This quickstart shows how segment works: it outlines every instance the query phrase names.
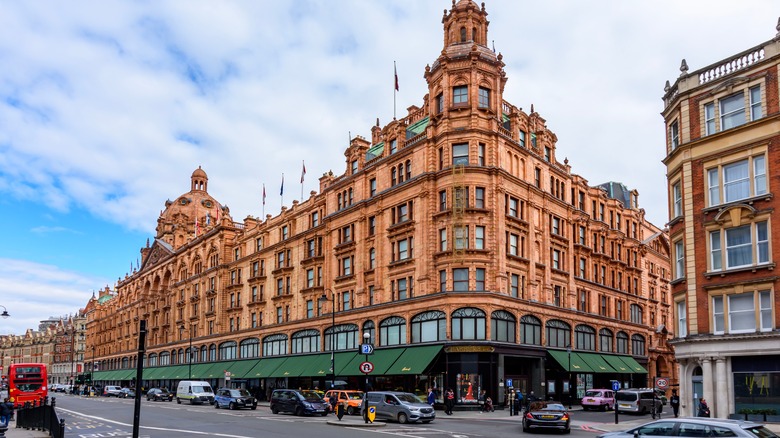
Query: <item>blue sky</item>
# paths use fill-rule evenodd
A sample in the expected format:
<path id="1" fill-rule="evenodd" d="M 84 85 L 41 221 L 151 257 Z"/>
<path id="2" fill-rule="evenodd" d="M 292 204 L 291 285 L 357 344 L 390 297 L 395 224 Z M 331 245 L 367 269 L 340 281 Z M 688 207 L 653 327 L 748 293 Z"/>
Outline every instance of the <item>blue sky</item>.
<path id="1" fill-rule="evenodd" d="M 442 50 L 441 16 L 451 0 L 147 1 L 0 1 L 0 266 L 0 302 L 13 317 L 0 320 L 0 334 L 21 334 L 49 317 L 66 316 L 84 306 L 93 292 L 124 276 L 153 232 L 165 201 L 188 191 L 190 173 L 200 165 L 209 174 L 209 192 L 230 209 L 234 219 L 271 214 L 318 187 L 318 177 L 331 170 L 340 175 L 346 168 L 343 154 L 349 134 L 368 137 L 377 117 L 383 125 L 393 117 L 393 64 L 396 60 L 401 90 L 396 95 L 399 118 L 410 105 L 420 105 L 427 89 L 422 74 Z M 683 57 L 693 71 L 773 38 L 780 10 L 775 0 L 748 0 L 737 8 L 728 0 L 660 0 L 651 2 L 486 0 L 490 38 L 507 65 L 506 100 L 529 111 L 532 103 L 558 137 L 558 160 L 568 158 L 573 171 L 595 184 L 615 180 L 638 190 L 648 218 L 661 227 L 667 219 L 661 96 L 665 80 L 675 81 Z M 302 188 L 299 182 L 303 159 L 308 171 Z M 278 196 L 282 172 L 286 182 L 284 199 Z M 265 210 L 260 202 L 264 183 L 268 194 Z"/>

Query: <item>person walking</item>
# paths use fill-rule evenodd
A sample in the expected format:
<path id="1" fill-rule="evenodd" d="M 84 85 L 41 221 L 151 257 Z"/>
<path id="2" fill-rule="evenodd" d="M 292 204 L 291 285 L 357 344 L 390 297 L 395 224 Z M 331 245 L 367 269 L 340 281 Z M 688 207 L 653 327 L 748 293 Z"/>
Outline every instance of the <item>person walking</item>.
<path id="1" fill-rule="evenodd" d="M 427 397 L 427 403 L 433 407 L 435 403 L 436 397 L 434 389 L 431 387 L 429 390 Z"/>
<path id="2" fill-rule="evenodd" d="M 478 403 L 480 407 L 480 413 L 486 412 L 485 411 L 486 407 L 486 398 L 487 398 L 486 394 L 486 390 L 482 389 L 484 390 L 481 390 L 479 395 L 478 398 Z"/>
<path id="3" fill-rule="evenodd" d="M 677 393 L 677 389 L 673 390 L 672 391 L 672 395 L 669 401 L 670 406 L 672 407 L 675 418 L 677 418 L 679 414 L 680 399 Z"/>
<path id="4" fill-rule="evenodd" d="M 710 410 L 705 399 L 703 398 L 699 401 L 697 417 L 710 417 Z"/>
<path id="5" fill-rule="evenodd" d="M 520 415 L 523 407 L 523 395 L 521 390 L 517 389 L 515 394 L 514 405 L 515 415 Z"/>
<path id="6" fill-rule="evenodd" d="M 445 414 L 448 415 L 452 415 L 452 413 L 454 405 L 454 392 L 451 388 L 447 388 L 445 392 L 444 399 L 445 397 Z"/>
<path id="7" fill-rule="evenodd" d="M 11 415 L 12 409 L 11 405 L 8 398 L 5 398 L 3 402 L 0 405 L 0 426 L 4 427 L 8 427 Z"/>

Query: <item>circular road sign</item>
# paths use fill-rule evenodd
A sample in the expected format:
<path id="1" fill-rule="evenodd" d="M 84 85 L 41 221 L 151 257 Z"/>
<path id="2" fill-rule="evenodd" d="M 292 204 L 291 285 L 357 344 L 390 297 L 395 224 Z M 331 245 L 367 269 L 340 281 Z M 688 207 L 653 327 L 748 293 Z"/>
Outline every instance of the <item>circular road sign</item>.
<path id="1" fill-rule="evenodd" d="M 656 381 L 656 386 L 661 389 L 664 389 L 668 387 L 669 383 L 667 378 L 657 378 Z"/>
<path id="2" fill-rule="evenodd" d="M 371 373 L 373 371 L 374 367 L 373 363 L 369 362 L 370 361 L 365 361 L 360 364 L 359 368 L 362 373 L 367 374 Z"/>

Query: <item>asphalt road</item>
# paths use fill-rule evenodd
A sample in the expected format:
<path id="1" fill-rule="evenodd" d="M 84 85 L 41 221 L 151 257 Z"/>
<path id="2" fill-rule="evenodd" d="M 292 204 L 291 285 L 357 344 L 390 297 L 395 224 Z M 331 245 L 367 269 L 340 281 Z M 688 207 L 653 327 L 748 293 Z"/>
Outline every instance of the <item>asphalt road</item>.
<path id="1" fill-rule="evenodd" d="M 515 437 L 522 434 L 519 416 L 509 416 L 508 410 L 482 414 L 475 412 L 456 412 L 451 416 L 447 416 L 437 410 L 437 419 L 429 424 L 407 424 L 387 423 L 384 427 L 362 428 L 359 417 L 345 417 L 339 425 L 328 424 L 339 422 L 332 414 L 326 417 L 298 417 L 287 414 L 272 414 L 266 404 L 259 405 L 257 410 L 232 411 L 223 409 L 216 409 L 210 405 L 191 405 L 172 402 L 150 402 L 142 398 L 138 437 L 171 438 L 206 436 L 239 438 L 270 437 L 296 437 L 339 438 L 365 437 L 378 434 L 403 437 L 448 438 L 469 438 L 488 437 L 492 438 Z M 66 437 L 92 438 L 113 437 L 133 437 L 134 400 L 100 397 L 90 398 L 58 394 L 57 405 L 58 416 L 66 421 Z M 614 429 L 614 413 L 574 411 L 571 436 L 594 438 L 600 424 L 611 424 Z M 636 423 L 652 420 L 649 416 L 641 417 L 621 415 L 619 421 L 627 423 L 625 429 Z M 540 433 L 539 436 L 558 435 L 555 433 Z"/>

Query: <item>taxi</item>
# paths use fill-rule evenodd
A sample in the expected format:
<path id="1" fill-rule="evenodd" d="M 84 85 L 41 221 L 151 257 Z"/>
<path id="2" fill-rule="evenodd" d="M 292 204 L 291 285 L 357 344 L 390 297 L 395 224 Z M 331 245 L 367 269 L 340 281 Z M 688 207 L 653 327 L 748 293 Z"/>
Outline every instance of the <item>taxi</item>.
<path id="1" fill-rule="evenodd" d="M 345 407 L 345 413 L 349 415 L 358 415 L 360 414 L 363 397 L 363 392 L 356 390 L 330 390 L 325 393 L 323 398 L 327 403 L 331 410 L 331 398 L 335 397 L 336 401 Z"/>

